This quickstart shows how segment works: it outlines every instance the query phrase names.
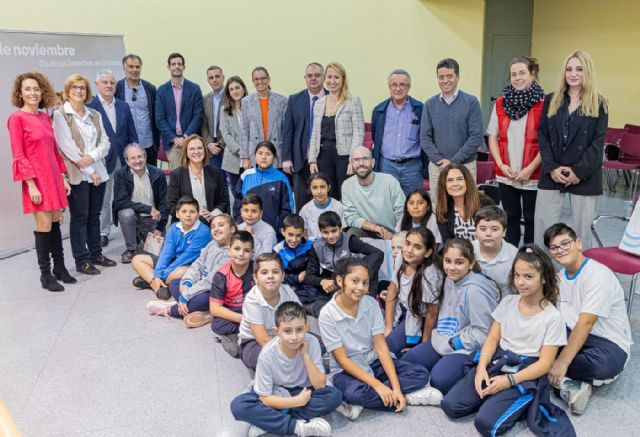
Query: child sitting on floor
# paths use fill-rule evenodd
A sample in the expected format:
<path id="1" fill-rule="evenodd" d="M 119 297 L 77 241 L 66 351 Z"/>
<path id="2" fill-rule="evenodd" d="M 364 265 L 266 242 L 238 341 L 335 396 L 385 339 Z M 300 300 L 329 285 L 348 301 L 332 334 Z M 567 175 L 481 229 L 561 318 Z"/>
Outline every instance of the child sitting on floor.
<path id="1" fill-rule="evenodd" d="M 299 214 L 303 218 L 308 239 L 314 241 L 322 237 L 318 224 L 318 218 L 323 212 L 332 211 L 336 213 L 340 217 L 343 229 L 347 226 L 344 221 L 343 208 L 343 204 L 339 201 L 330 197 L 329 194 L 331 187 L 328 177 L 324 174 L 320 172 L 311 175 L 308 181 L 308 189 L 313 199 L 303 206 L 300 210 Z"/>
<path id="2" fill-rule="evenodd" d="M 254 243 L 253 254 L 254 261 L 261 253 L 272 253 L 273 249 L 277 242 L 275 230 L 262 219 L 263 205 L 261 198 L 253 193 L 249 193 L 242 199 L 241 203 L 240 214 L 243 222 L 238 225 L 238 230 L 245 230 L 253 236 Z"/>
<path id="3" fill-rule="evenodd" d="M 326 420 L 319 417 L 336 409 L 342 403 L 342 395 L 338 389 L 326 384 L 326 380 L 319 341 L 313 336 L 306 332 L 307 319 L 303 307 L 295 302 L 284 302 L 276 311 L 274 332 L 277 336 L 264 346 L 259 356 L 252 390 L 235 398 L 231 404 L 231 412 L 236 419 L 250 423 L 249 435 L 259 435 L 267 432 L 279 435 L 316 436 L 331 436 L 331 426 Z"/>

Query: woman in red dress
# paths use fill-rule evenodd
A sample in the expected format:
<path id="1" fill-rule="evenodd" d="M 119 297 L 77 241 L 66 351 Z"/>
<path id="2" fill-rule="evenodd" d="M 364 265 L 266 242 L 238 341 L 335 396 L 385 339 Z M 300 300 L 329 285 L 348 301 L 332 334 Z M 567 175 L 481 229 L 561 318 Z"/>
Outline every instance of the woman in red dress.
<path id="1" fill-rule="evenodd" d="M 75 283 L 76 279 L 71 276 L 65 266 L 60 227 L 61 210 L 68 206 L 67 197 L 70 191 L 70 187 L 64 176 L 66 168 L 57 147 L 50 119 L 47 113 L 40 110 L 53 105 L 55 93 L 49 80 L 41 73 L 31 72 L 16 76 L 12 94 L 12 104 L 19 109 L 9 117 L 8 122 L 13 158 L 13 177 L 15 181 L 22 181 L 23 213 L 33 214 L 36 223 L 35 240 L 38 262 L 41 274 L 40 278 L 42 287 L 50 291 L 63 291 L 64 287 L 55 278 L 65 283 Z M 53 274 L 52 274 L 50 256 L 53 260 Z"/>

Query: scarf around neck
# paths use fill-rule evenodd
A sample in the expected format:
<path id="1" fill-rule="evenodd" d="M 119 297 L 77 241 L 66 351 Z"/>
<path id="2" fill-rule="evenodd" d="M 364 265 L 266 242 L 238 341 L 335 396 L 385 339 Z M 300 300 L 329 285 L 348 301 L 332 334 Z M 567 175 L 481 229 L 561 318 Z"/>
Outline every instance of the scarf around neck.
<path id="1" fill-rule="evenodd" d="M 532 106 L 540 101 L 544 98 L 544 92 L 537 82 L 533 81 L 531 86 L 527 89 L 523 90 L 517 90 L 510 84 L 506 85 L 503 91 L 504 100 L 503 101 L 503 107 L 504 111 L 509 118 L 513 120 L 517 120 L 523 117 L 528 113 Z"/>

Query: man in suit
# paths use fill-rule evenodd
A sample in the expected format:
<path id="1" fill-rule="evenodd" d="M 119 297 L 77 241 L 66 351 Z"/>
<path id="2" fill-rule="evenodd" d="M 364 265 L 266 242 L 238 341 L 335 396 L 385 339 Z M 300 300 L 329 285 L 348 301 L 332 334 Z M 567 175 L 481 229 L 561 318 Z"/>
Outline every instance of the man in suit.
<path id="1" fill-rule="evenodd" d="M 313 120 L 313 113 L 312 109 L 318 99 L 327 93 L 323 87 L 324 81 L 324 68 L 320 63 L 312 62 L 306 67 L 304 76 L 307 88 L 289 97 L 284 123 L 282 150 L 283 169 L 286 174 L 293 175 L 293 182 L 296 210 L 300 210 L 311 198 L 306 186 L 310 174 L 307 160 Z"/>
<path id="2" fill-rule="evenodd" d="M 414 190 L 422 187 L 423 181 L 423 163 L 419 132 L 423 106 L 421 102 L 408 95 L 411 85 L 411 76 L 406 70 L 396 69 L 388 76 L 388 85 L 390 97 L 379 104 L 373 109 L 371 131 L 374 143 L 373 154 L 375 161 L 374 170 L 394 176 L 400 183 L 405 195 Z"/>
<path id="3" fill-rule="evenodd" d="M 101 214 L 101 246 L 104 247 L 108 244 L 111 225 L 111 204 L 113 196 L 113 172 L 125 164 L 123 152 L 126 146 L 131 143 L 137 143 L 138 138 L 133 118 L 129 106 L 123 101 L 114 97 L 116 82 L 115 75 L 109 70 L 101 70 L 97 74 L 95 82 L 98 93 L 87 106 L 98 111 L 101 115 L 104 128 L 110 143 L 109 152 L 105 160 L 107 172 L 109 174 Z"/>
<path id="4" fill-rule="evenodd" d="M 202 125 L 202 134 L 205 144 L 211 155 L 208 164 L 216 168 L 221 169 L 224 146 L 224 142 L 220 134 L 219 126 L 220 118 L 221 104 L 224 93 L 224 78 L 223 70 L 219 66 L 213 65 L 207 69 L 207 81 L 213 90 L 203 97 L 203 103 L 204 119 Z"/>
<path id="5" fill-rule="evenodd" d="M 147 156 L 146 161 L 148 164 L 157 165 L 157 154 L 160 144 L 160 137 L 159 132 L 156 126 L 155 115 L 156 87 L 147 81 L 140 79 L 143 62 L 138 55 L 132 54 L 127 54 L 122 61 L 125 78 L 117 82 L 116 86 L 115 97 L 126 102 L 129 106 L 133 117 L 136 130 L 138 137 L 138 142 L 145 150 Z"/>
<path id="6" fill-rule="evenodd" d="M 168 217 L 168 210 L 166 201 L 167 193 L 167 183 L 163 173 L 160 169 L 146 163 L 146 149 L 134 143 L 126 147 L 123 153 L 127 164 L 114 173 L 114 197 L 112 210 L 114 224 L 119 225 L 125 241 L 126 248 L 120 257 L 123 264 L 130 263 L 132 258 L 138 253 L 138 242 L 143 242 L 150 231 L 160 235 L 164 233 Z"/>
<path id="7" fill-rule="evenodd" d="M 185 63 L 182 55 L 178 53 L 171 53 L 168 58 L 168 68 L 172 78 L 158 88 L 156 103 L 156 123 L 161 133 L 163 146 L 167 153 L 170 169 L 178 168 L 182 151 L 182 144 L 185 137 L 195 133 L 199 134 L 203 118 L 203 107 L 201 90 L 198 85 L 184 78 Z"/>

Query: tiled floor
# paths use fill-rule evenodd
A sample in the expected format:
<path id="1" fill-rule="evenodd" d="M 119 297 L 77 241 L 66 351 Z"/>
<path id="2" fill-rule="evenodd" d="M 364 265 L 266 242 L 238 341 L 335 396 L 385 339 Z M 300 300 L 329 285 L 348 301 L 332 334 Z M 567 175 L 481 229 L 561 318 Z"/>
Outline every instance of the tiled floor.
<path id="1" fill-rule="evenodd" d="M 136 290 L 129 284 L 134 276 L 129 266 L 119 265 L 96 277 L 79 277 L 79 284 L 68 286 L 64 293 L 49 293 L 40 289 L 36 267 L 35 253 L 31 251 L 0 262 L 0 344 L 0 397 L 5 403 L 25 436 L 241 436 L 246 432 L 247 425 L 235 421 L 229 411 L 229 403 L 249 382 L 249 375 L 240 362 L 229 357 L 213 339 L 208 327 L 188 331 L 181 321 L 148 316 L 144 305 L 152 297 L 149 291 Z M 640 383 L 635 376 L 640 366 L 635 359 L 639 349 L 634 345 L 632 359 L 622 377 L 610 386 L 595 390 L 586 415 L 572 418 L 579 436 L 639 435 L 640 413 Z M 353 424 L 335 412 L 329 418 L 336 436 L 379 436 L 396 435 L 413 436 L 476 435 L 472 418 L 452 423 L 437 407 L 412 407 L 402 414 L 386 414 L 367 411 Z M 600 205 L 599 213 L 624 214 L 629 212 L 622 198 L 606 197 Z M 118 230 L 104 254 L 117 260 L 124 247 Z M 604 226 L 605 243 L 612 243 L 622 234 L 623 224 L 612 223 Z M 640 338 L 638 302 L 631 321 L 636 338 Z M 532 435 L 524 426 L 518 426 L 511 435 Z M 625 278 L 622 285 L 628 288 L 629 280 Z M 66 254 L 70 251 L 66 240 Z"/>

